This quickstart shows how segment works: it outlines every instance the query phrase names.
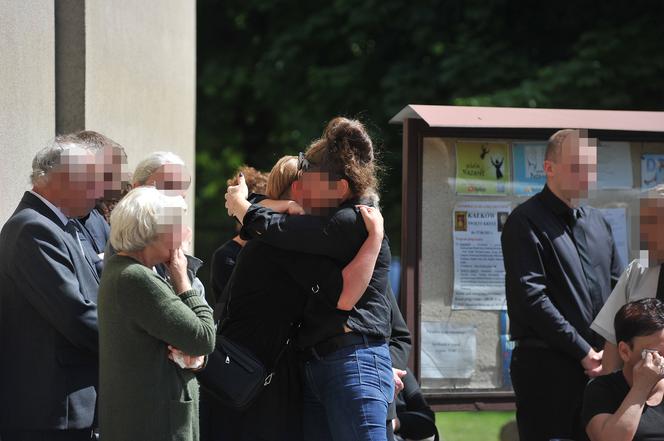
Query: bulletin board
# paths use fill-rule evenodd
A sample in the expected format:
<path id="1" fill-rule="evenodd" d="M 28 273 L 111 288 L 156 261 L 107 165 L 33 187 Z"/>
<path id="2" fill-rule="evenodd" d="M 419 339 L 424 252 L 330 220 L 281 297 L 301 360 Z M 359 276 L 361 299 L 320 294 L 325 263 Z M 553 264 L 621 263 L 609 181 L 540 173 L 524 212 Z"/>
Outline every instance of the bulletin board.
<path id="1" fill-rule="evenodd" d="M 415 270 L 402 282 L 402 308 L 415 338 L 413 365 L 426 397 L 438 409 L 471 410 L 515 408 L 509 373 L 512 344 L 509 340 L 504 288 L 504 270 L 500 245 L 500 233 L 508 212 L 543 188 L 544 178 L 541 163 L 547 139 L 556 129 L 524 130 L 507 129 L 483 130 L 430 128 L 421 121 L 410 121 L 416 129 L 404 134 L 405 141 L 420 146 L 415 153 L 404 150 L 406 166 L 417 170 L 404 175 L 404 207 L 417 207 L 417 213 L 404 211 L 404 229 L 402 261 L 417 255 L 414 268 L 405 267 L 404 272 Z M 598 138 L 598 187 L 589 196 L 587 204 L 602 209 L 611 224 L 625 265 L 638 256 L 638 196 L 642 188 L 664 182 L 664 135 L 590 130 L 589 136 Z M 416 244 L 408 240 L 417 237 Z"/>

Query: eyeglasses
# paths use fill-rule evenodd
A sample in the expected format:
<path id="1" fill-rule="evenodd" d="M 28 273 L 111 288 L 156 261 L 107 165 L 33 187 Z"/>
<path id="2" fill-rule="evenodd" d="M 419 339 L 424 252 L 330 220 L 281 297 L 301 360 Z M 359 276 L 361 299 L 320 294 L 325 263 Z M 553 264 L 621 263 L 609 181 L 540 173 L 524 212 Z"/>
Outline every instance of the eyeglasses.
<path id="1" fill-rule="evenodd" d="M 310 167 L 310 163 L 306 158 L 303 152 L 299 152 L 298 155 L 297 170 L 300 171 L 308 171 L 309 167 Z"/>

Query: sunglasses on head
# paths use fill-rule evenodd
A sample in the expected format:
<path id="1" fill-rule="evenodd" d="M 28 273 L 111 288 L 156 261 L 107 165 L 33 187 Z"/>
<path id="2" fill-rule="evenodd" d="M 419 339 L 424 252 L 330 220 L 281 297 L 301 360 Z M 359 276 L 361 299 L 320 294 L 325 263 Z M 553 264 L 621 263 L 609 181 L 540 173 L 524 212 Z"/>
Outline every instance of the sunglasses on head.
<path id="1" fill-rule="evenodd" d="M 306 158 L 303 152 L 299 152 L 298 155 L 297 170 L 300 171 L 307 171 L 310 167 L 310 163 Z"/>

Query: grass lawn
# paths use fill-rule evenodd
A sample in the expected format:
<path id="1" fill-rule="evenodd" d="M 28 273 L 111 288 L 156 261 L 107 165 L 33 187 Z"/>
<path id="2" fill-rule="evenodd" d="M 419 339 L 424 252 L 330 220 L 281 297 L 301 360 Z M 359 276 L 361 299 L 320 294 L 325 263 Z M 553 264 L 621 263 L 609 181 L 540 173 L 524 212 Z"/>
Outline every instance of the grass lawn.
<path id="1" fill-rule="evenodd" d="M 499 441 L 500 429 L 507 423 L 515 419 L 515 412 L 511 411 L 501 412 L 479 411 L 477 412 L 438 412 L 436 415 L 436 423 L 442 440 L 447 441 Z"/>

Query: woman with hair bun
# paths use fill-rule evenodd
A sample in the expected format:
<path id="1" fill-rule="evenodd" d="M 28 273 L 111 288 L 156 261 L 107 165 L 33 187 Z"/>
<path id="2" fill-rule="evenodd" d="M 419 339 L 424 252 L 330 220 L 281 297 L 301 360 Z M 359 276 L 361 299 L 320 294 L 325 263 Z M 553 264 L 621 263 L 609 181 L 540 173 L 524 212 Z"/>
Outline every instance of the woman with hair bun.
<path id="1" fill-rule="evenodd" d="M 354 306 L 340 301 L 334 309 L 314 296 L 308 298 L 298 339 L 303 362 L 304 404 L 304 439 L 357 441 L 386 440 L 387 407 L 394 397 L 394 382 L 387 340 L 391 331 L 391 308 L 387 290 L 390 255 L 388 240 L 384 237 L 368 288 Z M 308 215 L 294 216 L 278 213 L 266 207 L 248 202 L 246 188 L 242 185 L 229 187 L 226 197 L 228 211 L 243 222 L 242 235 L 282 249 L 327 256 L 343 266 L 352 260 L 368 235 L 357 204 L 375 205 L 378 198 L 377 164 L 371 139 L 361 121 L 338 117 L 329 122 L 321 138 L 315 141 L 298 159 L 299 178 L 292 188 L 292 196 Z"/>

